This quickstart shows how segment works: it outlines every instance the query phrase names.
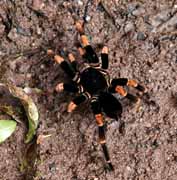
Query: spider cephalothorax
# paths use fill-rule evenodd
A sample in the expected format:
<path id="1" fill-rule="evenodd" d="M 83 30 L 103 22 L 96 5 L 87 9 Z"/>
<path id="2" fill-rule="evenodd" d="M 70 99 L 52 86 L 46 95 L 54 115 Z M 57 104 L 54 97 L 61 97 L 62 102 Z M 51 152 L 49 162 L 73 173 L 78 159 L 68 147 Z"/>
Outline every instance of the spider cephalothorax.
<path id="1" fill-rule="evenodd" d="M 99 141 L 102 147 L 105 157 L 107 163 L 110 169 L 113 169 L 108 152 L 106 145 L 104 126 L 104 122 L 103 113 L 104 113 L 109 117 L 118 120 L 122 113 L 122 108 L 121 103 L 111 94 L 118 93 L 122 96 L 127 98 L 134 102 L 138 102 L 139 98 L 127 92 L 122 86 L 131 86 L 144 93 L 146 90 L 142 85 L 138 84 L 135 80 L 131 80 L 124 78 L 110 79 L 108 71 L 107 72 L 108 66 L 108 49 L 105 45 L 102 50 L 101 57 L 101 64 L 95 52 L 89 43 L 82 26 L 78 21 L 76 24 L 76 28 L 81 36 L 81 46 L 79 43 L 78 50 L 80 54 L 84 59 L 87 63 L 87 67 L 79 73 L 77 66 L 77 62 L 74 57 L 71 53 L 68 55 L 69 63 L 66 61 L 59 55 L 55 55 L 54 59 L 68 75 L 71 79 L 71 83 L 67 84 L 68 83 L 59 83 L 56 87 L 56 91 L 60 92 L 64 90 L 74 93 L 77 93 L 77 96 L 69 103 L 68 108 L 68 112 L 72 112 L 75 108 L 85 101 L 89 101 L 91 105 L 91 108 L 94 114 L 98 127 L 99 137 Z M 51 54 L 52 51 L 48 51 L 48 54 Z"/>

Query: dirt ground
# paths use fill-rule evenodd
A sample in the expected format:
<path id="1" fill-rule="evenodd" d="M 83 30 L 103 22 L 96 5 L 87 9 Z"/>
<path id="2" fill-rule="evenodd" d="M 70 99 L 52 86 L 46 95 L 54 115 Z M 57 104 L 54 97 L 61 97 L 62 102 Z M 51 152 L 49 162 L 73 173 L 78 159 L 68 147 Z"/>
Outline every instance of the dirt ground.
<path id="1" fill-rule="evenodd" d="M 23 88 L 38 88 L 44 90 L 42 94 L 33 93 L 31 95 L 38 107 L 40 114 L 40 121 L 37 134 L 52 134 L 42 144 L 38 145 L 33 144 L 31 148 L 23 142 L 26 132 L 25 124 L 18 124 L 17 130 L 7 141 L 0 145 L 0 180 L 7 180 L 133 180 L 177 180 L 177 174 L 177 0 L 157 0 L 151 1 L 139 0 L 104 0 L 100 2 L 95 0 L 44 0 L 0 0 L 0 82 L 9 82 Z M 78 35 L 73 24 L 76 19 L 85 19 L 85 30 L 98 54 L 103 44 L 109 46 L 109 70 L 111 77 L 126 77 L 136 79 L 148 88 L 148 95 L 144 96 L 138 109 L 124 98 L 119 98 L 124 107 L 122 120 L 126 123 L 124 135 L 119 133 L 119 122 L 109 121 L 106 132 L 107 144 L 115 171 L 109 172 L 105 167 L 105 162 L 101 147 L 98 142 L 96 121 L 87 103 L 70 114 L 66 112 L 67 105 L 74 96 L 68 93 L 57 94 L 53 89 L 58 82 L 68 81 L 68 77 L 63 72 L 46 54 L 47 49 L 52 49 L 57 53 L 64 54 L 68 51 L 74 53 L 81 63 L 81 58 L 77 53 L 75 45 L 78 40 Z M 25 153 L 29 153 L 28 158 L 29 166 L 25 167 L 23 158 Z M 0 94 L 4 102 L 8 95 L 1 89 Z"/>

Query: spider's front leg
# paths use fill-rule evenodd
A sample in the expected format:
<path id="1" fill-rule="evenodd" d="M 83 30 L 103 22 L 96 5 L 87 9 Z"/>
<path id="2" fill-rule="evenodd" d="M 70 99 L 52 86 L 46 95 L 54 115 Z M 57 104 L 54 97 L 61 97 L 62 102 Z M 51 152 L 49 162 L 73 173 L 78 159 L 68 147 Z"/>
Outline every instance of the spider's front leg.
<path id="1" fill-rule="evenodd" d="M 66 60 L 65 62 L 64 58 L 59 55 L 55 55 L 54 58 L 55 61 L 59 64 L 60 64 L 60 66 L 66 73 L 70 78 L 72 78 L 73 81 L 78 82 L 79 82 L 79 74 L 76 70 L 76 64 L 74 56 L 71 54 L 69 54 L 68 59 L 69 57 L 70 65 Z"/>
<path id="2" fill-rule="evenodd" d="M 60 64 L 64 71 L 68 73 L 67 74 L 71 77 L 75 79 L 75 77 L 77 77 L 76 80 L 78 79 L 79 81 L 79 76 L 76 75 L 79 75 L 75 72 L 77 72 L 77 63 L 75 59 L 75 58 L 72 53 L 69 53 L 68 56 L 69 62 L 70 60 L 70 65 L 65 61 L 64 60 L 61 56 L 58 56 L 58 55 L 54 57 L 56 62 Z M 78 81 L 73 81 L 70 83 L 61 83 L 57 84 L 56 88 L 54 89 L 58 92 L 61 92 L 65 90 L 66 91 L 74 93 L 78 93 L 79 91 L 79 93 L 83 92 L 83 87 L 76 82 Z M 70 66 L 71 64 L 71 68 Z"/>
<path id="3" fill-rule="evenodd" d="M 98 127 L 99 139 L 99 143 L 101 144 L 105 158 L 110 170 L 114 170 L 114 169 L 110 160 L 109 154 L 108 151 L 106 144 L 105 131 L 103 116 L 101 112 L 101 109 L 100 104 L 98 99 L 92 99 L 91 105 L 93 113 L 94 113 L 96 120 L 97 125 Z"/>
<path id="4" fill-rule="evenodd" d="M 88 63 L 92 66 L 97 67 L 99 67 L 99 61 L 98 57 L 96 53 L 93 49 L 89 42 L 88 37 L 84 34 L 84 30 L 81 23 L 80 22 L 76 22 L 76 28 L 79 33 L 81 37 L 81 40 L 82 46 L 79 43 L 78 48 L 78 50 L 81 56 L 82 55 L 86 60 L 87 58 Z M 83 48 L 81 47 L 83 46 Z"/>
<path id="5" fill-rule="evenodd" d="M 59 92 L 65 91 L 73 93 L 79 93 L 83 92 L 83 87 L 80 85 L 79 85 L 73 81 L 70 83 L 61 83 L 57 84 L 57 86 L 55 88 L 56 91 Z"/>

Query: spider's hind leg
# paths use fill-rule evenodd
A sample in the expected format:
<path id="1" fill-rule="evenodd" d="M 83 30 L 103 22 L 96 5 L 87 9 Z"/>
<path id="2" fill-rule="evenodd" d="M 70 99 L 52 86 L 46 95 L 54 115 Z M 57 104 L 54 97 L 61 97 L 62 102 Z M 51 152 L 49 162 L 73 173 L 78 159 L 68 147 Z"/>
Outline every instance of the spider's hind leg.
<path id="1" fill-rule="evenodd" d="M 146 93 L 147 91 L 147 89 L 143 86 L 139 84 L 136 80 L 131 79 L 127 81 L 127 86 L 133 87 L 142 92 L 142 93 Z"/>
<path id="2" fill-rule="evenodd" d="M 99 139 L 99 143 L 101 144 L 105 158 L 108 166 L 110 170 L 114 170 L 113 166 L 111 162 L 107 147 L 106 145 L 105 130 L 104 122 L 102 113 L 101 112 L 101 108 L 100 104 L 99 99 L 95 98 L 96 99 L 92 99 L 91 103 L 91 107 L 96 119 L 96 122 L 98 127 Z"/>
<path id="3" fill-rule="evenodd" d="M 128 79 L 126 78 L 119 78 L 117 79 L 113 79 L 111 82 L 111 86 L 109 88 L 109 92 L 112 93 L 117 93 L 124 97 L 125 97 L 134 102 L 138 102 L 137 103 L 141 100 L 139 98 L 129 93 L 127 93 L 127 91 L 121 86 L 126 86 L 128 82 Z"/>

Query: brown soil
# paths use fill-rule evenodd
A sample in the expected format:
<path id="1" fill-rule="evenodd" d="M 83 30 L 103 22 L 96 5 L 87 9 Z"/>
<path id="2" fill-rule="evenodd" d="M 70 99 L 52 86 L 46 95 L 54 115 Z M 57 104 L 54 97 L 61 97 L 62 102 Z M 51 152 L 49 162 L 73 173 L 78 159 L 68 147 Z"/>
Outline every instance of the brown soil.
<path id="1" fill-rule="evenodd" d="M 177 75 L 177 2 L 173 0 L 138 1 L 110 0 L 102 0 L 98 6 L 98 1 L 90 0 L 75 0 L 59 1 L 51 0 L 46 1 L 38 0 L 0 0 L 0 82 L 10 82 L 23 88 L 28 87 L 41 89 L 46 93 L 32 95 L 40 111 L 40 123 L 36 134 L 52 134 L 40 145 L 30 147 L 24 143 L 26 129 L 23 124 L 18 124 L 17 130 L 7 141 L 0 145 L 0 180 L 7 180 L 114 180 L 177 180 Z M 58 82 L 67 81 L 68 77 L 62 71 L 46 54 L 46 50 L 50 48 L 57 52 L 73 52 L 80 59 L 76 52 L 75 44 L 79 38 L 74 26 L 75 19 L 85 18 L 85 30 L 97 52 L 100 53 L 100 47 L 104 44 L 108 45 L 110 52 L 109 56 L 110 62 L 109 71 L 112 77 L 126 77 L 136 79 L 148 88 L 148 95 L 143 97 L 139 109 L 123 100 L 119 100 L 124 104 L 123 118 L 125 125 L 125 131 L 123 135 L 118 132 L 119 122 L 108 122 L 106 135 L 107 143 L 115 171 L 110 173 L 105 167 L 104 157 L 97 138 L 97 127 L 93 116 L 87 104 L 79 108 L 71 114 L 66 113 L 67 104 L 74 97 L 68 93 L 56 94 L 53 89 Z M 23 157 L 25 153 L 31 153 L 28 157 L 29 167 L 25 169 Z M 1 97 L 6 95 L 1 89 Z"/>

